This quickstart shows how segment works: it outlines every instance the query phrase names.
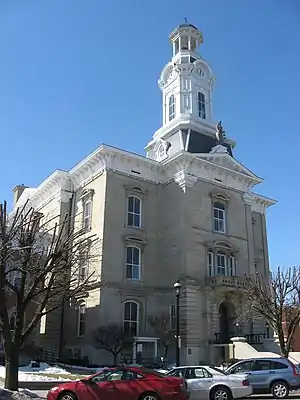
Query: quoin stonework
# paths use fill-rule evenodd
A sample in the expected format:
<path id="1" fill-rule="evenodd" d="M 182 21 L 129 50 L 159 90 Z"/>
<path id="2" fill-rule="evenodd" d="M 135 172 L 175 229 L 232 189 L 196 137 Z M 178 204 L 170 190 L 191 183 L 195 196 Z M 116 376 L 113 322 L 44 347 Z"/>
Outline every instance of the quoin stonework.
<path id="1" fill-rule="evenodd" d="M 66 212 L 71 212 L 75 222 L 96 234 L 101 241 L 99 261 L 94 267 L 108 285 L 92 289 L 74 308 L 67 306 L 63 315 L 60 310 L 42 319 L 37 335 L 38 344 L 50 349 L 58 349 L 61 339 L 66 353 L 75 357 L 88 357 L 90 363 L 104 363 L 112 361 L 110 354 L 94 348 L 90 333 L 99 325 L 115 324 L 134 331 L 136 339 L 131 354 L 135 361 L 139 349 L 143 358 L 160 357 L 160 343 L 148 324 L 148 316 L 169 313 L 172 324 L 175 317 L 175 297 L 173 284 L 178 278 L 182 285 L 180 301 L 181 363 L 215 362 L 223 358 L 230 338 L 235 335 L 235 312 L 244 283 L 243 276 L 259 270 L 267 275 L 269 268 L 265 210 L 276 202 L 253 192 L 253 188 L 264 180 L 239 162 L 234 156 L 235 142 L 226 135 L 226 125 L 213 119 L 213 100 L 214 76 L 211 67 L 197 52 L 203 41 L 202 34 L 195 26 L 186 23 L 177 27 L 170 35 L 173 56 L 170 61 L 162 70 L 158 83 L 162 94 L 163 122 L 145 148 L 146 155 L 142 156 L 103 144 L 69 171 L 57 170 L 36 188 L 15 187 L 14 209 L 29 201 L 37 211 L 47 215 L 59 215 L 62 219 Z M 259 321 L 242 327 L 247 338 L 264 333 L 265 324 Z M 82 277 L 89 271 L 90 265 L 82 265 Z"/>

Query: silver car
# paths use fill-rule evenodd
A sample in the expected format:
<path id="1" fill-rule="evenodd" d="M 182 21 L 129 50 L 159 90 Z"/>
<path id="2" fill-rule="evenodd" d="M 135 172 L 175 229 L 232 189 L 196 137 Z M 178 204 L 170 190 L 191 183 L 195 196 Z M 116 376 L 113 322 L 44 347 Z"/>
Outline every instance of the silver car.
<path id="1" fill-rule="evenodd" d="M 177 367 L 168 372 L 167 375 L 172 376 L 176 376 L 184 378 L 186 382 L 190 400 L 229 400 L 246 397 L 251 395 L 253 391 L 250 385 L 246 375 L 227 375 L 221 370 L 217 368 L 209 366 L 180 366 L 182 367 Z"/>

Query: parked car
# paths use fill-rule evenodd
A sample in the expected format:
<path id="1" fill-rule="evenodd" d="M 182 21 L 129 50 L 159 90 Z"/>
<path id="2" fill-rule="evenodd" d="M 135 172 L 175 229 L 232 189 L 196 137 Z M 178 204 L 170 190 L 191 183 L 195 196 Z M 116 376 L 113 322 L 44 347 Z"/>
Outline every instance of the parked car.
<path id="1" fill-rule="evenodd" d="M 167 376 L 175 376 L 184 378 L 187 384 L 188 393 L 190 400 L 200 399 L 219 400 L 230 400 L 250 396 L 253 391 L 247 379 L 246 375 L 237 375 L 237 376 L 225 374 L 221 369 L 209 366 L 181 366 L 173 369 L 167 373 Z"/>
<path id="2" fill-rule="evenodd" d="M 79 399 L 92 400 L 187 400 L 188 397 L 185 383 L 182 378 L 174 377 L 170 377 L 148 369 L 136 367 L 118 367 L 106 369 L 87 378 L 80 380 L 61 384 L 50 389 L 47 396 L 47 400 L 75 400 Z"/>
<path id="3" fill-rule="evenodd" d="M 288 359 L 277 357 L 279 358 L 256 358 L 244 360 L 237 363 L 225 370 L 225 373 L 230 374 L 246 374 L 250 384 L 253 388 L 253 392 L 258 394 L 271 393 L 276 398 L 280 399 L 288 397 L 290 391 L 300 389 L 300 370 Z"/>

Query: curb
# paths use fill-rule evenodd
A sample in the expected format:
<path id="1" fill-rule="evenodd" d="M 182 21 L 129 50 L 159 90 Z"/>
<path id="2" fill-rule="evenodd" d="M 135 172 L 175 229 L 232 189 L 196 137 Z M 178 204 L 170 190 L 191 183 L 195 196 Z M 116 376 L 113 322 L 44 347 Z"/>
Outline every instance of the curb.
<path id="1" fill-rule="evenodd" d="M 19 383 L 19 387 L 20 389 L 39 390 L 48 390 L 55 386 L 69 382 L 70 381 L 62 381 L 56 380 L 58 381 L 20 381 Z"/>

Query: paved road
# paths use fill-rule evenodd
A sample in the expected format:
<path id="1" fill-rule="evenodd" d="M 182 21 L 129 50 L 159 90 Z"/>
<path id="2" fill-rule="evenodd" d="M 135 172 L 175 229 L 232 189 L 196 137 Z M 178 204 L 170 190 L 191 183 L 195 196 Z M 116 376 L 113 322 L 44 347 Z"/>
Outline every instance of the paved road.
<path id="1" fill-rule="evenodd" d="M 268 400 L 275 399 L 270 395 L 253 395 L 252 397 L 251 395 L 250 399 L 257 400 Z M 291 392 L 290 396 L 288 398 L 292 400 L 296 399 L 300 399 L 300 391 L 294 391 L 296 392 Z M 34 391 L 38 396 L 42 398 L 46 398 L 47 394 L 48 391 L 40 390 L 36 390 L 38 391 Z M 249 398 L 247 399 L 248 400 L 249 400 Z"/>

